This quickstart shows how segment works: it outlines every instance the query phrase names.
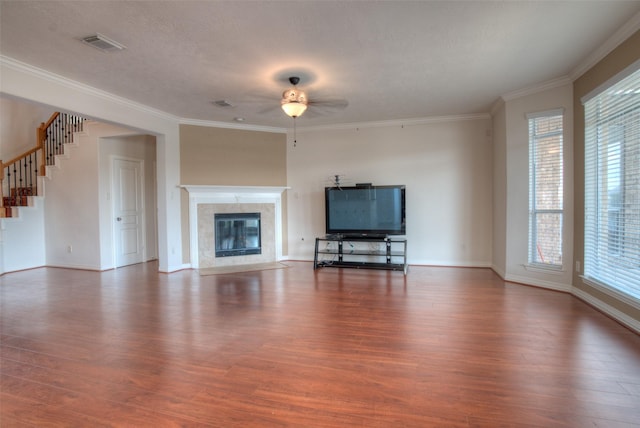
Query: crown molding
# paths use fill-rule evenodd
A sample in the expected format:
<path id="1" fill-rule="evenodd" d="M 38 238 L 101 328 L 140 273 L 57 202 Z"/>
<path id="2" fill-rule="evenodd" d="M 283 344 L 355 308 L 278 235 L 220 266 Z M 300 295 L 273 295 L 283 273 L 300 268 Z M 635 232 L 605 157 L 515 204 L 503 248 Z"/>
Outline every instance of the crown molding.
<path id="1" fill-rule="evenodd" d="M 430 117 L 405 119 L 382 121 L 366 122 L 325 125 L 303 127 L 297 126 L 297 132 L 305 132 L 324 131 L 357 129 L 387 127 L 403 127 L 437 123 L 462 121 L 491 119 L 490 113 L 478 113 L 476 114 L 453 115 L 447 116 L 436 116 Z"/>
<path id="2" fill-rule="evenodd" d="M 297 125 L 297 132 L 311 132 L 337 130 L 341 130 L 383 127 L 400 127 L 425 124 L 469 120 L 490 119 L 491 115 L 487 113 L 476 114 L 441 116 L 396 120 L 339 124 L 310 126 L 306 127 Z M 208 127 L 212 127 L 278 133 L 286 133 L 293 128 L 283 128 L 244 124 L 189 119 L 185 118 L 180 119 L 180 124 Z"/>
<path id="3" fill-rule="evenodd" d="M 272 127 L 266 126 L 245 124 L 235 123 L 200 120 L 194 119 L 182 118 L 178 120 L 180 125 L 190 125 L 206 127 L 210 127 L 232 129 L 263 132 L 278 133 L 287 133 L 287 128 Z"/>
<path id="4" fill-rule="evenodd" d="M 563 76 L 561 77 L 544 82 L 531 86 L 517 90 L 504 94 L 501 97 L 505 102 L 544 91 L 556 88 L 565 85 L 572 84 L 573 80 L 568 76 Z"/>
<path id="5" fill-rule="evenodd" d="M 168 121 L 178 122 L 179 118 L 171 114 L 150 107 L 96 88 L 64 77 L 34 66 L 22 62 L 6 56 L 0 55 L 0 66 L 15 70 L 65 87 L 91 96 L 96 97 L 139 111 L 143 112 Z"/>
<path id="6" fill-rule="evenodd" d="M 622 26 L 599 48 L 590 55 L 570 73 L 570 77 L 574 81 L 580 77 L 586 72 L 594 66 L 623 42 L 640 29 L 640 12 L 638 12 L 628 21 Z"/>

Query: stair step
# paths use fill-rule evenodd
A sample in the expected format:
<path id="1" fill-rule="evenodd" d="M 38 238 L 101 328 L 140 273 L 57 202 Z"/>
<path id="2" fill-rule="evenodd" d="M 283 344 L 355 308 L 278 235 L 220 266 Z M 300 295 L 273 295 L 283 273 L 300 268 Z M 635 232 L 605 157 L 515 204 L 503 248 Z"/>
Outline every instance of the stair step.
<path id="1" fill-rule="evenodd" d="M 13 211 L 12 213 L 11 207 L 29 206 L 28 196 L 34 196 L 35 192 L 35 187 L 20 187 L 11 189 L 10 196 L 6 196 L 2 198 L 2 203 L 3 209 L 0 213 L 0 217 L 12 217 Z"/>
<path id="2" fill-rule="evenodd" d="M 11 197 L 24 196 L 33 196 L 35 192 L 34 191 L 34 187 L 30 186 L 26 187 L 11 188 Z"/>
<path id="3" fill-rule="evenodd" d="M 20 217 L 20 209 L 28 209 L 36 205 L 36 200 L 42 197 L 34 196 L 18 196 L 16 197 L 2 197 L 2 205 L 0 205 L 0 218 L 16 218 Z"/>
<path id="4" fill-rule="evenodd" d="M 28 196 L 12 196 L 8 197 L 3 197 L 3 206 L 8 207 L 28 206 Z"/>

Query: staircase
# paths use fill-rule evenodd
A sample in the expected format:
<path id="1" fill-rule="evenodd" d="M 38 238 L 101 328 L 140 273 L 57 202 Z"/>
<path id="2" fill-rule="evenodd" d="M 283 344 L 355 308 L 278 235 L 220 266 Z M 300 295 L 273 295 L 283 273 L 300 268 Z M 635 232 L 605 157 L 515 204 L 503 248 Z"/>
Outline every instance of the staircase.
<path id="1" fill-rule="evenodd" d="M 18 217 L 18 208 L 32 205 L 32 196 L 42 196 L 42 186 L 39 181 L 46 173 L 47 167 L 55 165 L 56 157 L 64 155 L 66 146 L 73 143 L 73 134 L 82 131 L 85 119 L 79 116 L 65 113 L 55 112 L 46 123 L 42 123 L 38 129 L 36 146 L 6 163 L 0 160 L 0 166 L 2 170 L 0 177 L 0 218 Z"/>

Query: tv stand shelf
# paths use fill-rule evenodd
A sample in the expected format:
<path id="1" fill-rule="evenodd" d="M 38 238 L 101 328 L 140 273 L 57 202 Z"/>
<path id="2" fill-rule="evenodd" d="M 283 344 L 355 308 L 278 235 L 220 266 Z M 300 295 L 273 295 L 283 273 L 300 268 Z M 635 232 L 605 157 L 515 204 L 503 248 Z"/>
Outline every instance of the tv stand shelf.
<path id="1" fill-rule="evenodd" d="M 401 238 L 377 237 L 350 237 L 338 235 L 327 235 L 329 236 L 316 238 L 314 260 L 314 270 L 323 267 L 343 267 L 369 269 L 400 270 L 406 275 L 408 268 L 406 254 L 407 239 Z"/>

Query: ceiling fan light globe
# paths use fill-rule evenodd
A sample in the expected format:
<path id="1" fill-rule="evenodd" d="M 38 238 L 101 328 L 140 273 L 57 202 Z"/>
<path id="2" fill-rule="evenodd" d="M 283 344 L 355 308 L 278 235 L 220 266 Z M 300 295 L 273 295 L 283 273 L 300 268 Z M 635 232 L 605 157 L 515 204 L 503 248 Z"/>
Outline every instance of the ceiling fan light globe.
<path id="1" fill-rule="evenodd" d="M 300 102 L 294 101 L 292 102 L 283 102 L 281 106 L 284 112 L 289 116 L 295 118 L 300 116 L 304 113 L 307 108 L 307 104 Z"/>

